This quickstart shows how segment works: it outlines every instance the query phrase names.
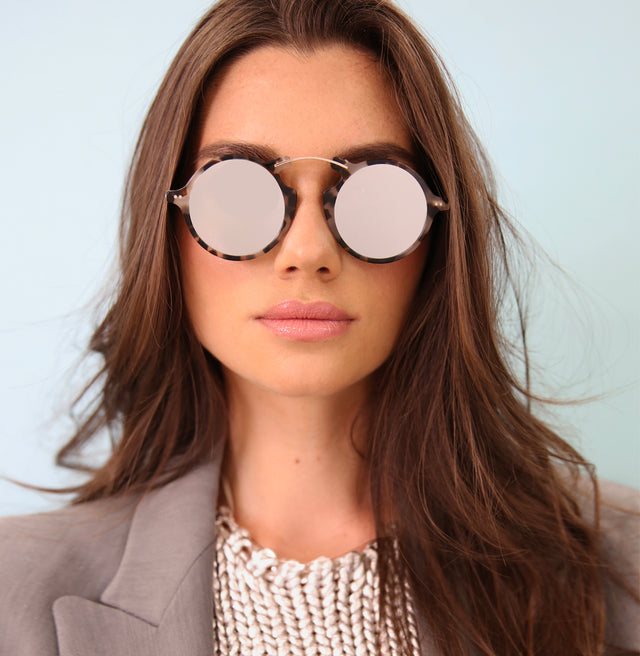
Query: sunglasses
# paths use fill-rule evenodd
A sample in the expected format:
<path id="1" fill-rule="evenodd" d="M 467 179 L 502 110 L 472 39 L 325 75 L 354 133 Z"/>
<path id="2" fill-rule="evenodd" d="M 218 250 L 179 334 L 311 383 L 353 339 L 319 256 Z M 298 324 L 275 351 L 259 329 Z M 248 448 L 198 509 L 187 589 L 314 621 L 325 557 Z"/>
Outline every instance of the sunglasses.
<path id="1" fill-rule="evenodd" d="M 198 243 L 210 253 L 228 260 L 249 260 L 268 252 L 282 239 L 294 217 L 297 201 L 297 191 L 286 183 L 286 171 L 296 161 L 328 162 L 332 171 L 330 186 L 323 191 L 323 205 L 328 227 L 339 244 L 352 255 L 367 262 L 384 263 L 398 260 L 412 252 L 427 233 L 436 214 L 448 209 L 448 204 L 432 193 L 420 175 L 404 164 L 395 160 L 381 159 L 353 162 L 336 158 L 332 160 L 318 157 L 281 158 L 267 163 L 250 157 L 230 155 L 207 163 L 197 170 L 184 187 L 166 192 L 166 200 L 180 209 L 191 233 Z"/>

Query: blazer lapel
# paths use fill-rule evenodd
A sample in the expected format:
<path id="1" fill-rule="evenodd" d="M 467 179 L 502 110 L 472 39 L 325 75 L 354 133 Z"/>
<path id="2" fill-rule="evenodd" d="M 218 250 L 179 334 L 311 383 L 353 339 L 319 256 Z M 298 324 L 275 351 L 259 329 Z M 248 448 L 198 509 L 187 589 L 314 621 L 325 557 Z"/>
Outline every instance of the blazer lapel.
<path id="1" fill-rule="evenodd" d="M 212 639 L 213 606 L 212 585 L 215 506 L 219 475 L 219 458 L 213 463 L 199 468 L 180 479 L 144 496 L 135 508 L 123 557 L 116 573 L 98 601 L 72 596 L 60 597 L 53 606 L 60 656 L 174 656 L 180 654 L 195 656 L 210 656 L 213 650 Z"/>

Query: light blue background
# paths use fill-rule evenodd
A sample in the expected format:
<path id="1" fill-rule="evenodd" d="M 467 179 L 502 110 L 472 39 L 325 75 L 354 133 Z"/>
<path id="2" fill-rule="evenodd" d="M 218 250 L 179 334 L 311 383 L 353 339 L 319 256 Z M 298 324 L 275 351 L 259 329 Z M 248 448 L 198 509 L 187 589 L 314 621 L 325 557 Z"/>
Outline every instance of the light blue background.
<path id="1" fill-rule="evenodd" d="M 538 367 L 536 391 L 559 398 L 601 394 L 594 403 L 543 411 L 563 435 L 583 450 L 604 477 L 640 487 L 638 350 L 638 203 L 639 103 L 637 28 L 640 23 L 640 3 L 636 0 L 539 0 L 535 3 L 405 0 L 401 5 L 420 22 L 434 40 L 459 87 L 471 119 L 494 162 L 503 202 L 569 276 L 542 262 L 533 288 L 530 336 L 534 361 Z M 108 4 L 69 0 L 10 3 L 4 0 L 0 63 L 3 99 L 0 108 L 2 199 L 0 358 L 0 473 L 41 485 L 61 485 L 74 479 L 51 465 L 54 453 L 71 430 L 65 409 L 88 369 L 72 374 L 91 331 L 93 299 L 102 287 L 112 266 L 122 180 L 144 112 L 176 49 L 207 5 L 206 1 L 116 0 Z M 60 502 L 0 482 L 0 515 L 46 508 Z"/>

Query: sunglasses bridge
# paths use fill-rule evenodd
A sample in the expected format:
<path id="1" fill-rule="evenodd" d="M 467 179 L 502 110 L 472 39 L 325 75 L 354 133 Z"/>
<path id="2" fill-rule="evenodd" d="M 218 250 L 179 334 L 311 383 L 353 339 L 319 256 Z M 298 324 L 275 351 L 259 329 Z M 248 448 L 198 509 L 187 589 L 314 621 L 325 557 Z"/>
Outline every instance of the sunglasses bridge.
<path id="1" fill-rule="evenodd" d="M 284 157 L 267 164 L 266 167 L 276 176 L 280 179 L 283 184 L 297 191 L 298 187 L 288 169 L 298 163 L 305 162 L 329 165 L 326 171 L 313 171 L 312 174 L 319 177 L 322 191 L 325 191 L 340 184 L 351 175 L 352 172 L 348 165 L 337 159 L 332 159 L 316 156 L 303 156 L 291 158 L 289 157 Z"/>

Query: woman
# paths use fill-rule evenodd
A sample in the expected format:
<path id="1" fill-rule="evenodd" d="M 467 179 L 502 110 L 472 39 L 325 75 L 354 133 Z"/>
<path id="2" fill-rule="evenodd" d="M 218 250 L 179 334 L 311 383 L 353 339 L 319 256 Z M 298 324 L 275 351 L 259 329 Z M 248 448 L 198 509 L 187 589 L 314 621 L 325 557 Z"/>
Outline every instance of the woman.
<path id="1" fill-rule="evenodd" d="M 488 170 L 432 49 L 404 16 L 381 0 L 222 0 L 201 20 L 171 65 L 144 124 L 129 176 L 122 223 L 121 277 L 115 300 L 90 344 L 104 359 L 97 405 L 58 457 L 67 465 L 102 428 L 114 434 L 113 455 L 76 492 L 75 504 L 59 513 L 3 521 L 1 654 L 421 653 L 460 654 L 601 654 L 605 644 L 638 650 L 630 514 L 602 506 L 586 461 L 530 413 L 524 390 L 506 363 L 510 348 L 498 327 L 500 293 L 509 282 L 507 260 L 510 229 L 493 197 Z"/>

